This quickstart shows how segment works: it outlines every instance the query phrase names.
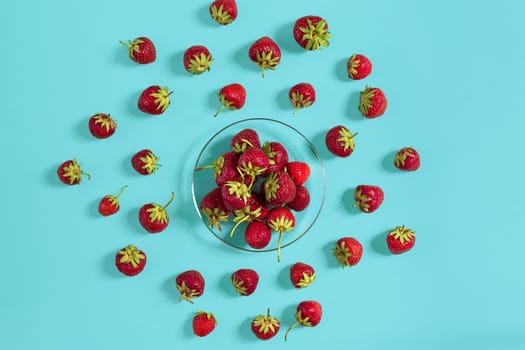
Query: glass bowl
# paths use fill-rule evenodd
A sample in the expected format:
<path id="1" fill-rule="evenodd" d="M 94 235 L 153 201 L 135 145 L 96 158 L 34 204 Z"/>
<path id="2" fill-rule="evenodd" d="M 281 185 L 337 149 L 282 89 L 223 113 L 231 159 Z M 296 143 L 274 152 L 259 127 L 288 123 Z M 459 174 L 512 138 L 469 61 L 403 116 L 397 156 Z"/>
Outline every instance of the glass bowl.
<path id="1" fill-rule="evenodd" d="M 292 211 L 296 220 L 296 226 L 290 231 L 282 234 L 281 249 L 289 246 L 303 237 L 312 228 L 318 217 L 323 206 L 326 186 L 325 170 L 318 152 L 313 145 L 303 134 L 293 127 L 281 121 L 265 118 L 251 118 L 235 122 L 226 126 L 214 134 L 205 144 L 199 154 L 195 163 L 192 181 L 192 194 L 195 208 L 205 227 L 216 237 L 225 244 L 238 249 L 254 252 L 265 252 L 277 250 L 278 233 L 272 232 L 272 240 L 265 248 L 259 249 L 252 248 L 244 241 L 244 230 L 246 223 L 241 224 L 236 230 L 234 235 L 230 239 L 229 234 L 235 223 L 232 216 L 228 222 L 220 222 L 221 230 L 209 225 L 207 217 L 200 211 L 200 204 L 203 197 L 217 186 L 214 180 L 214 169 L 195 170 L 200 167 L 209 165 L 221 155 L 232 150 L 230 143 L 232 137 L 240 131 L 247 128 L 255 130 L 258 134 L 262 145 L 266 141 L 274 141 L 279 142 L 286 148 L 290 161 L 300 161 L 308 164 L 312 174 L 303 186 L 308 189 L 310 196 L 310 204 L 305 210 L 298 212 Z"/>

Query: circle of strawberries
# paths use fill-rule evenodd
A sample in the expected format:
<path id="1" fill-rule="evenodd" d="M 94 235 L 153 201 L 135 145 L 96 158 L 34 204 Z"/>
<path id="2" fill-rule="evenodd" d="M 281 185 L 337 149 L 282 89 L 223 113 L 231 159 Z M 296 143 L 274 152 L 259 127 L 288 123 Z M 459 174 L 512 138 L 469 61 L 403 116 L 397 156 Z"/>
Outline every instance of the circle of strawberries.
<path id="1" fill-rule="evenodd" d="M 326 20 L 318 16 L 303 16 L 296 21 L 291 34 L 299 46 L 309 51 L 327 48 L 331 37 Z M 276 70 L 281 60 L 281 50 L 277 43 L 265 35 L 251 45 L 247 57 L 261 68 L 263 79 L 265 70 Z M 164 86 L 153 85 L 144 89 L 137 103 L 138 110 L 151 115 L 161 115 L 169 108 L 171 91 Z M 116 251 L 115 260 L 116 269 L 126 276 L 136 276 L 145 269 L 147 254 L 131 243 Z M 174 194 L 164 206 L 151 202 L 142 207 L 137 219 L 148 233 L 162 232 L 168 225 L 169 217 L 165 209 L 173 199 Z M 387 109 L 386 95 L 380 88 L 366 86 L 361 93 L 358 108 L 363 117 L 371 119 L 381 117 Z M 343 125 L 332 127 L 326 137 L 326 148 L 337 157 L 348 157 L 355 150 L 354 135 Z M 355 237 L 342 237 L 334 244 L 333 256 L 343 268 L 358 265 L 364 248 Z M 179 274 L 174 282 L 180 294 L 180 300 L 191 301 L 203 294 L 205 282 L 204 278 L 197 270 L 189 270 Z M 378 185 L 357 185 L 354 195 L 355 204 L 363 213 L 371 213 L 378 209 L 384 199 L 384 193 Z M 129 58 L 138 64 L 150 64 L 156 61 L 156 49 L 152 40 L 146 37 L 140 37 L 127 42 L 119 41 L 127 47 Z M 392 254 L 402 254 L 413 248 L 417 237 L 412 230 L 403 225 L 394 227 L 386 236 L 386 245 Z M 297 304 L 296 321 L 286 332 L 285 341 L 290 330 L 299 325 L 314 328 L 322 319 L 321 303 L 313 300 L 307 300 Z M 193 46 L 186 51 L 183 63 L 189 74 L 200 74 L 210 69 L 212 55 L 205 46 Z M 240 83 L 233 83 L 220 89 L 218 96 L 221 105 L 217 114 L 224 109 L 237 110 L 245 106 L 246 90 Z M 270 309 L 265 313 L 255 316 L 250 328 L 257 339 L 267 340 L 275 336 L 280 328 L 280 320 L 270 315 Z M 209 7 L 210 17 L 220 25 L 229 25 L 238 17 L 237 6 L 235 0 L 214 0 Z M 259 278 L 256 271 L 249 269 L 239 269 L 231 275 L 232 287 L 241 295 L 248 296 L 255 291 Z M 108 113 L 97 113 L 90 118 L 88 125 L 90 133 L 97 139 L 112 137 L 117 125 Z M 348 59 L 346 70 L 350 80 L 363 80 L 372 73 L 372 63 L 366 55 L 354 53 Z M 289 91 L 289 100 L 295 110 L 311 106 L 315 100 L 315 89 L 307 82 L 294 85 Z M 77 185 L 81 183 L 81 176 L 92 177 L 81 169 L 79 162 L 75 158 L 62 162 L 57 171 L 58 180 L 67 185 Z M 404 146 L 396 154 L 392 164 L 401 171 L 408 172 L 416 171 L 420 166 L 420 155 L 413 147 Z M 316 273 L 313 267 L 300 261 L 290 268 L 290 282 L 296 288 L 305 288 L 314 281 Z M 248 145 L 243 141 L 252 140 L 251 145 L 262 146 L 250 135 L 244 135 L 232 141 L 232 152 L 227 152 L 212 165 L 216 170 L 226 162 L 237 161 Z M 143 175 L 151 174 L 158 169 L 157 158 L 147 149 L 135 154 L 132 160 L 133 168 Z M 210 312 L 198 311 L 192 319 L 195 336 L 206 336 L 214 330 L 218 320 Z M 119 197 L 127 186 L 123 186 L 116 195 L 110 194 L 101 197 L 98 210 L 102 217 L 117 214 L 120 208 Z M 268 233 L 259 220 L 248 223 L 253 234 L 247 241 L 254 248 L 259 248 L 268 243 Z M 210 225 L 220 227 L 221 215 L 218 213 Z M 216 190 L 207 200 L 212 201 L 219 194 Z M 302 210 L 304 203 L 296 203 L 298 210 Z M 224 215 L 233 208 L 224 208 Z M 222 177 L 216 176 L 217 185 Z"/>

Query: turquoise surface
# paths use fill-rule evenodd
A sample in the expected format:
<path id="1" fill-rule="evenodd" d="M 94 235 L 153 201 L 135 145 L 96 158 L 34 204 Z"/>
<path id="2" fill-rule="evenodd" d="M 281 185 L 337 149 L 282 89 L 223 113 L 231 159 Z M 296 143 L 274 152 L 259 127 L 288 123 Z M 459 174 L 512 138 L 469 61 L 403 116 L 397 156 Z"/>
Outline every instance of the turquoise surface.
<path id="1" fill-rule="evenodd" d="M 2 138 L 1 204 L 0 345 L 2 349 L 64 349 L 167 348 L 294 349 L 327 346 L 362 349 L 525 349 L 523 227 L 524 166 L 522 148 L 525 108 L 521 100 L 524 89 L 525 5 L 520 1 L 277 1 L 239 1 L 239 18 L 228 27 L 219 27 L 208 16 L 209 1 L 93 1 L 12 1 L 0 11 L 2 42 L 1 68 Z M 203 226 L 191 202 L 191 174 L 198 152 L 211 135 L 229 123 L 251 117 L 269 117 L 291 124 L 311 139 L 323 157 L 327 176 L 326 202 L 317 223 L 305 237 L 283 250 L 281 264 L 277 264 L 274 253 L 250 253 L 232 249 L 218 240 Z M 269 307 L 285 329 L 294 322 L 295 304 L 308 299 L 318 300 L 324 307 L 323 321 L 315 328 L 295 328 L 285 344 L 284 331 L 268 342 L 257 341 L 249 329 L 251 319 Z M 308 53 L 297 46 L 291 35 L 294 20 L 310 13 L 326 18 L 333 36 L 329 49 Z M 169 209 L 170 227 L 158 235 L 148 235 L 138 224 L 137 211 L 145 202 L 164 202 L 173 190 L 177 197 Z M 262 79 L 258 68 L 246 57 L 250 44 L 265 34 L 275 39 L 282 49 L 282 63 Z M 153 118 L 137 111 L 136 100 L 142 89 L 153 84 L 167 85 L 174 92 L 171 105 L 163 116 Z M 327 129 L 340 123 L 359 133 L 355 153 L 345 160 L 329 155 L 323 142 Z M 115 251 L 132 242 L 148 254 L 146 270 L 135 278 L 124 278 L 114 267 Z M 382 87 L 390 103 L 384 117 L 369 121 L 357 113 L 358 93 L 366 85 Z M 198 269 L 206 278 L 206 292 L 193 304 L 177 301 L 174 276 L 187 269 Z M 385 202 L 377 212 L 365 216 L 351 207 L 353 187 L 363 183 L 378 184 L 385 190 Z M 342 270 L 331 255 L 332 244 L 342 236 L 354 236 L 364 244 L 364 256 L 357 267 Z M 383 239 L 388 229 L 403 224 L 413 228 L 418 236 L 415 248 L 404 256 L 387 255 Z M 241 82 L 249 92 L 244 109 L 212 117 L 218 106 L 217 89 L 232 82 Z M 183 50 L 194 44 L 207 45 L 215 59 L 210 72 L 192 77 L 182 69 Z M 158 55 L 156 63 L 142 66 L 130 62 L 120 41 L 146 35 L 157 45 Z M 303 80 L 317 87 L 318 102 L 294 116 L 286 96 L 289 87 Z M 251 267 L 260 272 L 259 288 L 251 297 L 236 297 L 228 279 L 233 270 Z M 153 177 L 138 176 L 128 164 L 132 153 L 149 147 L 161 157 L 162 168 Z M 87 130 L 88 117 L 97 112 L 110 112 L 120 125 L 114 137 L 96 141 Z M 76 157 L 93 178 L 77 186 L 64 186 L 56 177 L 56 168 L 64 161 Z M 423 160 L 419 172 L 399 173 L 391 165 L 394 151 L 408 144 L 417 148 Z M 308 289 L 294 290 L 288 282 L 288 267 L 298 260 L 315 266 L 318 278 Z M 373 74 L 364 81 L 350 81 L 345 74 L 345 62 L 352 53 L 364 53 L 374 62 Z M 192 313 L 201 309 L 215 313 L 219 323 L 214 333 L 202 339 L 191 334 Z M 105 219 L 97 215 L 97 203 L 103 195 L 117 192 L 123 184 L 130 187 L 121 197 L 121 212 Z"/>

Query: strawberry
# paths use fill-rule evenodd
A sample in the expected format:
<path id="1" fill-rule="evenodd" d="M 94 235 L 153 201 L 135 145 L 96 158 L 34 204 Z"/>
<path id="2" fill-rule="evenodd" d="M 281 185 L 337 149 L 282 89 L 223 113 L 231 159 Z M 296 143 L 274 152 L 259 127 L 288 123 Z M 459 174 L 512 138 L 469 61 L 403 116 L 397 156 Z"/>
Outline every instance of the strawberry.
<path id="1" fill-rule="evenodd" d="M 195 270 L 189 270 L 179 274 L 176 278 L 176 285 L 177 289 L 180 293 L 179 302 L 183 299 L 193 304 L 192 298 L 200 297 L 203 293 L 205 288 L 205 281 L 201 273 Z"/>
<path id="2" fill-rule="evenodd" d="M 269 159 L 267 155 L 263 149 L 256 147 L 250 147 L 240 155 L 238 163 L 238 167 L 242 172 L 244 174 L 252 177 L 252 184 L 254 181 L 256 176 L 260 175 L 266 172 L 270 166 Z"/>
<path id="3" fill-rule="evenodd" d="M 239 156 L 238 154 L 232 151 L 233 152 L 227 152 L 220 156 L 215 160 L 213 160 L 211 165 L 207 165 L 196 168 L 195 167 L 195 171 L 200 171 L 206 169 L 214 169 L 214 179 L 216 183 L 219 187 L 223 186 L 226 182 L 231 181 L 241 181 L 241 175 L 237 167 Z"/>
<path id="4" fill-rule="evenodd" d="M 295 218 L 291 211 L 287 208 L 283 207 L 275 207 L 269 211 L 267 218 L 266 217 L 268 227 L 273 231 L 278 232 L 278 250 L 277 255 L 278 263 L 280 260 L 280 254 L 281 242 L 282 234 L 291 230 L 295 227 Z"/>
<path id="5" fill-rule="evenodd" d="M 211 16 L 213 20 L 222 25 L 227 25 L 231 23 L 236 19 L 238 12 L 236 2 L 233 0 L 215 0 L 210 4 L 209 11 Z"/>
<path id="6" fill-rule="evenodd" d="M 294 85 L 289 91 L 289 97 L 290 103 L 295 107 L 294 116 L 298 112 L 300 108 L 304 108 L 309 107 L 315 102 L 316 98 L 316 93 L 314 87 L 310 84 L 305 82 Z"/>
<path id="7" fill-rule="evenodd" d="M 305 263 L 297 262 L 291 266 L 290 271 L 290 278 L 291 282 L 295 288 L 304 288 L 309 286 L 315 279 L 316 273 L 313 267 Z"/>
<path id="8" fill-rule="evenodd" d="M 417 170 L 420 166 L 420 157 L 418 152 L 414 148 L 410 147 L 404 147 L 398 151 L 395 157 L 394 162 L 395 167 L 403 171 L 413 171 Z"/>
<path id="9" fill-rule="evenodd" d="M 107 195 L 102 198 L 99 204 L 98 209 L 100 215 L 105 216 L 109 216 L 114 214 L 118 212 L 120 208 L 120 206 L 118 198 L 128 186 L 123 186 L 120 190 L 116 196 L 112 195 Z"/>
<path id="10" fill-rule="evenodd" d="M 237 153 L 243 153 L 247 148 L 252 147 L 261 147 L 261 143 L 258 135 L 256 131 L 249 128 L 247 128 L 242 130 L 232 137 L 230 144 L 233 151 Z"/>
<path id="11" fill-rule="evenodd" d="M 297 321 L 288 329 L 285 335 L 285 342 L 287 339 L 288 333 L 294 328 L 299 325 L 309 327 L 313 327 L 317 326 L 320 322 L 322 317 L 322 308 L 320 303 L 316 301 L 308 300 L 310 301 L 304 301 L 298 304 L 296 310 L 295 316 Z"/>
<path id="12" fill-rule="evenodd" d="M 139 97 L 138 102 L 138 108 L 143 112 L 148 114 L 157 115 L 164 113 L 170 104 L 170 95 L 173 93 L 168 91 L 168 87 L 161 87 L 157 85 L 152 85 L 154 86 L 150 86 L 143 91 Z"/>
<path id="13" fill-rule="evenodd" d="M 264 195 L 266 200 L 270 205 L 277 206 L 281 206 L 291 201 L 295 198 L 296 194 L 296 186 L 293 181 L 289 174 L 283 171 L 271 173 L 264 182 L 261 187 L 261 191 Z"/>
<path id="14" fill-rule="evenodd" d="M 277 172 L 282 170 L 289 159 L 288 154 L 285 148 L 281 143 L 277 142 L 265 142 L 262 147 L 268 158 L 269 162 L 269 166 L 267 170 L 263 175 L 267 176 L 268 175 L 273 172 Z"/>
<path id="15" fill-rule="evenodd" d="M 296 187 L 296 195 L 293 200 L 287 203 L 287 206 L 291 209 L 295 211 L 302 211 L 307 208 L 310 202 L 310 195 L 308 191 L 304 186 L 301 185 Z"/>
<path id="16" fill-rule="evenodd" d="M 264 36 L 253 43 L 249 49 L 249 56 L 252 61 L 261 67 L 262 75 L 264 79 L 264 70 L 266 69 L 275 70 L 281 59 L 281 51 L 279 47 L 272 39 L 267 36 Z"/>
<path id="17" fill-rule="evenodd" d="M 252 294 L 255 290 L 257 286 L 259 280 L 259 276 L 255 270 L 249 269 L 240 269 L 236 271 L 231 275 L 231 281 L 233 286 L 238 293 L 242 296 L 247 296 Z"/>
<path id="18" fill-rule="evenodd" d="M 303 162 L 297 161 L 288 162 L 285 166 L 285 171 L 289 174 L 293 181 L 297 186 L 303 185 L 308 179 L 311 173 L 311 170 L 308 164 Z"/>
<path id="19" fill-rule="evenodd" d="M 318 16 L 305 16 L 298 19 L 295 23 L 293 30 L 294 37 L 297 43 L 306 50 L 318 50 L 322 47 L 329 47 L 329 40 L 327 40 L 333 36 L 329 32 L 327 22 L 322 18 Z"/>
<path id="20" fill-rule="evenodd" d="M 253 320 L 251 326 L 252 331 L 257 338 L 263 340 L 267 340 L 275 336 L 279 332 L 280 326 L 280 322 L 277 318 L 271 317 L 269 308 L 266 315 L 257 315 Z"/>
<path id="21" fill-rule="evenodd" d="M 67 185 L 76 185 L 81 183 L 81 175 L 86 175 L 90 180 L 91 176 L 90 175 L 82 171 L 79 164 L 76 159 L 71 159 L 73 160 L 68 160 L 64 162 L 59 166 L 57 170 L 57 174 L 61 182 Z"/>
<path id="22" fill-rule="evenodd" d="M 382 203 L 384 199 L 384 194 L 381 188 L 377 186 L 367 185 L 360 185 L 355 188 L 354 194 L 354 199 L 355 201 L 354 206 L 358 206 L 361 211 L 365 213 L 371 213 L 378 209 Z"/>
<path id="23" fill-rule="evenodd" d="M 244 182 L 236 181 L 229 181 L 221 187 L 221 194 L 224 204 L 227 209 L 231 211 L 243 209 L 246 206 L 248 198 L 251 197 L 251 192 L 248 186 Z"/>
<path id="24" fill-rule="evenodd" d="M 197 75 L 201 74 L 206 71 L 209 71 L 213 59 L 211 54 L 208 49 L 204 46 L 196 45 L 198 46 L 192 46 L 185 51 L 183 58 L 184 67 L 189 73 Z"/>
<path id="25" fill-rule="evenodd" d="M 341 157 L 348 157 L 354 151 L 355 145 L 353 138 L 358 134 L 351 134 L 349 130 L 345 126 L 339 125 L 332 128 L 327 132 L 325 140 L 326 145 L 328 150 L 335 155 Z"/>
<path id="26" fill-rule="evenodd" d="M 123 248 L 117 252 L 115 259 L 115 263 L 118 270 L 122 273 L 127 276 L 134 276 L 142 272 L 146 264 L 147 259 L 145 253 L 130 243 L 129 245 Z"/>
<path id="27" fill-rule="evenodd" d="M 202 311 L 198 311 L 193 318 L 192 325 L 193 330 L 194 334 L 200 337 L 206 336 L 212 332 L 215 328 L 217 322 L 213 314 Z"/>
<path id="28" fill-rule="evenodd" d="M 366 78 L 370 74 L 372 69 L 372 65 L 369 59 L 365 56 L 361 54 L 352 54 L 348 60 L 347 65 L 347 69 L 348 77 L 354 80 L 360 80 Z"/>
<path id="29" fill-rule="evenodd" d="M 234 84 L 227 85 L 221 88 L 218 94 L 221 106 L 218 110 L 214 115 L 215 118 L 225 107 L 232 111 L 240 109 L 244 106 L 246 99 L 246 90 L 242 85 L 237 83 L 232 83 Z"/>
<path id="30" fill-rule="evenodd" d="M 139 211 L 139 221 L 143 228 L 150 233 L 158 233 L 164 230 L 168 226 L 169 222 L 169 217 L 166 211 L 166 207 L 170 205 L 174 198 L 174 193 L 172 192 L 169 200 L 164 206 L 160 206 L 159 204 L 151 202 L 142 206 Z"/>
<path id="31" fill-rule="evenodd" d="M 200 203 L 200 209 L 203 214 L 208 220 L 208 224 L 211 228 L 215 227 L 221 232 L 221 227 L 220 223 L 228 221 L 231 214 L 231 211 L 226 208 L 223 202 L 220 188 L 215 188 L 203 197 Z"/>
<path id="32" fill-rule="evenodd" d="M 261 249 L 266 247 L 269 243 L 271 239 L 271 232 L 267 225 L 262 222 L 258 221 L 251 221 L 246 227 L 244 235 L 245 240 L 248 245 L 252 248 L 257 249 Z"/>
<path id="33" fill-rule="evenodd" d="M 415 233 L 411 229 L 407 228 L 403 225 L 404 226 L 398 226 L 393 230 L 387 234 L 386 238 L 387 246 L 391 253 L 396 254 L 401 254 L 406 252 L 413 248 L 414 244 L 415 246 L 416 238 Z"/>
<path id="34" fill-rule="evenodd" d="M 158 169 L 160 165 L 158 162 L 159 158 L 149 149 L 143 149 L 132 156 L 131 162 L 132 166 L 139 174 L 144 175 L 149 175 L 155 173 Z"/>
<path id="35" fill-rule="evenodd" d="M 251 222 L 255 220 L 261 221 L 265 219 L 268 214 L 268 207 L 264 200 L 259 194 L 255 192 L 251 192 L 251 196 L 247 198 L 246 205 L 241 209 L 234 211 L 235 216 L 233 220 L 236 224 L 233 227 L 230 232 L 229 237 L 232 238 L 234 234 L 239 225 L 245 222 Z"/>
<path id="36" fill-rule="evenodd" d="M 383 115 L 387 107 L 387 100 L 383 92 L 380 88 L 370 87 L 366 86 L 365 90 L 360 93 L 360 99 L 359 110 L 364 117 L 369 118 L 375 118 Z"/>
<path id="37" fill-rule="evenodd" d="M 88 125 L 91 134 L 95 137 L 100 139 L 107 138 L 114 134 L 117 127 L 115 120 L 111 118 L 109 114 L 102 113 L 98 113 L 90 117 Z"/>
<path id="38" fill-rule="evenodd" d="M 337 241 L 333 250 L 333 254 L 339 263 L 343 268 L 346 266 L 350 267 L 354 266 L 358 264 L 362 256 L 363 248 L 361 244 L 357 239 L 350 237 L 344 237 Z"/>
<path id="39" fill-rule="evenodd" d="M 120 43 L 128 47 L 128 54 L 129 58 L 137 63 L 142 64 L 148 64 L 154 62 L 156 58 L 156 51 L 155 47 L 153 43 L 149 38 L 145 37 L 140 37 L 130 41 L 126 42 L 120 41 Z"/>

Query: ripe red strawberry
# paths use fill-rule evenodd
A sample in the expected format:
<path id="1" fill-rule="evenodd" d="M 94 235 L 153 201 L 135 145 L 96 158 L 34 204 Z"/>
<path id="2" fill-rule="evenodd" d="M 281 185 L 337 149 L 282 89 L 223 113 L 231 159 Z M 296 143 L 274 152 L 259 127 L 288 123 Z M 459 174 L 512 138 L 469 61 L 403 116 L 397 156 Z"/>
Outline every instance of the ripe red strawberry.
<path id="1" fill-rule="evenodd" d="M 164 230 L 168 226 L 169 222 L 169 217 L 166 211 L 166 207 L 170 205 L 174 198 L 174 194 L 172 191 L 169 201 L 163 206 L 153 202 L 146 204 L 140 208 L 139 213 L 139 221 L 143 228 L 150 233 L 158 233 Z"/>
<path id="2" fill-rule="evenodd" d="M 285 166 L 285 170 L 290 176 L 297 186 L 303 185 L 307 181 L 311 174 L 311 170 L 308 164 L 303 162 L 297 161 L 288 162 Z"/>
<path id="3" fill-rule="evenodd" d="M 221 222 L 228 222 L 229 218 L 232 212 L 226 208 L 223 202 L 220 188 L 215 188 L 203 197 L 200 203 L 200 209 L 203 214 L 208 220 L 208 224 L 211 228 L 215 227 L 221 232 Z"/>
<path id="4" fill-rule="evenodd" d="M 298 19 L 295 23 L 293 31 L 294 37 L 297 43 L 306 50 L 317 50 L 323 47 L 329 47 L 329 40 L 327 40 L 333 36 L 329 32 L 327 22 L 322 18 L 318 16 L 305 16 Z"/>
<path id="5" fill-rule="evenodd" d="M 297 262 L 291 266 L 290 271 L 290 278 L 291 282 L 295 288 L 304 288 L 309 286 L 315 279 L 316 273 L 313 267 L 305 263 Z"/>
<path id="6" fill-rule="evenodd" d="M 196 46 L 192 46 L 185 51 L 183 59 L 184 66 L 187 71 L 192 74 L 198 75 L 210 70 L 210 66 L 213 59 L 211 54 L 205 46 L 197 45 Z"/>
<path id="7" fill-rule="evenodd" d="M 291 103 L 295 108 L 294 115 L 298 112 L 300 108 L 304 108 L 309 107 L 315 102 L 316 98 L 316 93 L 314 88 L 311 84 L 303 82 L 295 85 L 289 90 L 289 99 Z"/>
<path id="8" fill-rule="evenodd" d="M 133 245 L 131 244 L 118 251 L 116 255 L 115 262 L 117 269 L 122 273 L 127 276 L 134 276 L 142 272 L 146 264 L 147 259 L 145 253 Z"/>
<path id="9" fill-rule="evenodd" d="M 279 331 L 280 327 L 280 321 L 276 318 L 272 317 L 270 314 L 269 308 L 266 315 L 257 315 L 253 320 L 251 326 L 252 331 L 257 338 L 262 340 L 266 340 L 270 339 L 276 335 Z"/>
<path id="10" fill-rule="evenodd" d="M 161 87 L 157 85 L 152 85 L 154 86 L 150 86 L 143 91 L 139 97 L 138 102 L 138 108 L 143 112 L 148 114 L 157 115 L 164 113 L 170 104 L 170 95 L 173 93 L 168 91 L 168 87 Z"/>
<path id="11" fill-rule="evenodd" d="M 233 152 L 227 152 L 220 156 L 215 160 L 213 160 L 211 165 L 207 165 L 196 168 L 195 171 L 200 171 L 206 169 L 214 169 L 214 179 L 218 187 L 223 186 L 226 182 L 231 181 L 242 181 L 241 175 L 237 167 L 239 156 L 238 154 L 232 151 Z M 247 179 L 246 182 L 247 182 L 252 179 Z"/>
<path id="12" fill-rule="evenodd" d="M 98 209 L 100 215 L 105 216 L 109 216 L 114 214 L 118 212 L 120 208 L 120 206 L 118 198 L 128 186 L 123 186 L 116 196 L 112 195 L 107 195 L 102 198 L 99 204 Z"/>
<path id="13" fill-rule="evenodd" d="M 281 51 L 279 47 L 272 39 L 267 36 L 264 36 L 253 43 L 249 49 L 249 56 L 252 61 L 261 67 L 262 75 L 264 79 L 264 70 L 266 69 L 275 70 L 281 59 Z"/>
<path id="14" fill-rule="evenodd" d="M 233 286 L 238 293 L 242 296 L 247 296 L 252 294 L 256 290 L 259 280 L 259 276 L 255 270 L 251 269 L 240 269 L 236 271 L 231 275 L 231 281 Z"/>
<path id="15" fill-rule="evenodd" d="M 234 211 L 235 216 L 233 220 L 236 223 L 233 227 L 230 232 L 229 237 L 232 238 L 235 232 L 239 225 L 246 222 L 247 223 L 251 222 L 255 220 L 261 221 L 265 219 L 268 214 L 268 207 L 264 200 L 259 194 L 255 192 L 251 192 L 251 196 L 247 198 L 246 205 L 241 209 Z"/>
<path id="16" fill-rule="evenodd" d="M 246 227 L 244 235 L 245 240 L 250 247 L 256 249 L 261 249 L 266 247 L 269 243 L 271 239 L 271 232 L 267 225 L 262 222 L 258 221 L 251 221 Z"/>
<path id="17" fill-rule="evenodd" d="M 362 256 L 363 248 L 361 244 L 357 239 L 350 237 L 344 237 L 337 241 L 333 250 L 333 254 L 339 263 L 343 268 L 346 266 L 350 267 L 354 266 L 358 264 Z"/>
<path id="18" fill-rule="evenodd" d="M 401 254 L 406 252 L 413 248 L 415 244 L 416 240 L 416 235 L 411 229 L 407 228 L 403 225 L 404 226 L 398 226 L 393 230 L 387 234 L 386 239 L 387 245 L 392 254 Z"/>
<path id="19" fill-rule="evenodd" d="M 143 149 L 132 156 L 131 162 L 132 166 L 139 174 L 144 175 L 149 175 L 155 173 L 158 169 L 160 165 L 158 163 L 159 158 L 149 149 Z"/>
<path id="20" fill-rule="evenodd" d="M 375 118 L 383 115 L 387 107 L 387 100 L 383 92 L 380 88 L 370 87 L 367 86 L 364 91 L 360 92 L 360 99 L 359 110 L 364 117 L 371 118 Z"/>
<path id="21" fill-rule="evenodd" d="M 266 176 L 273 172 L 277 172 L 282 170 L 289 159 L 288 154 L 285 148 L 281 143 L 277 142 L 265 142 L 262 147 L 268 158 L 269 162 L 269 166 L 267 170 L 263 175 Z"/>
<path id="22" fill-rule="evenodd" d="M 261 143 L 258 135 L 256 131 L 249 128 L 247 128 L 242 130 L 232 137 L 231 142 L 231 147 L 234 152 L 239 153 L 243 153 L 247 148 L 254 147 L 261 147 Z"/>
<path id="23" fill-rule="evenodd" d="M 271 173 L 264 182 L 261 187 L 261 191 L 264 195 L 266 200 L 270 205 L 277 206 L 281 206 L 286 204 L 294 199 L 296 195 L 296 186 L 289 174 L 283 171 Z"/>
<path id="24" fill-rule="evenodd" d="M 81 183 L 81 175 L 86 175 L 90 180 L 91 176 L 90 175 L 82 171 L 79 164 L 76 159 L 71 159 L 73 160 L 68 160 L 64 162 L 59 166 L 57 170 L 57 174 L 59 178 L 64 184 L 69 185 L 75 185 Z"/>
<path id="25" fill-rule="evenodd" d="M 140 37 L 130 41 L 126 42 L 120 41 L 120 43 L 128 47 L 128 55 L 131 59 L 137 63 L 142 64 L 148 64 L 154 62 L 156 58 L 156 51 L 155 47 L 153 43 L 149 38 L 145 37 Z"/>
<path id="26" fill-rule="evenodd" d="M 325 142 L 328 150 L 335 155 L 341 157 L 348 157 L 354 151 L 355 145 L 353 138 L 358 134 L 351 134 L 349 130 L 345 126 L 339 125 L 332 128 L 327 132 Z"/>
<path id="27" fill-rule="evenodd" d="M 293 200 L 287 203 L 287 206 L 291 209 L 295 211 L 302 211 L 307 208 L 310 202 L 310 195 L 308 191 L 304 186 L 301 185 L 296 187 L 296 195 Z"/>
<path id="28" fill-rule="evenodd" d="M 285 342 L 287 339 L 288 333 L 294 328 L 299 325 L 309 327 L 313 327 L 317 326 L 320 322 L 322 317 L 322 308 L 320 303 L 316 301 L 304 301 L 298 304 L 295 316 L 297 321 L 288 329 L 285 335 Z"/>
<path id="29" fill-rule="evenodd" d="M 225 206 L 228 210 L 233 211 L 243 209 L 246 205 L 249 197 L 251 197 L 251 192 L 248 186 L 244 182 L 234 181 L 229 181 L 221 187 L 221 195 Z"/>
<path id="30" fill-rule="evenodd" d="M 404 147 L 398 151 L 395 157 L 394 162 L 395 167 L 403 171 L 413 171 L 417 170 L 420 166 L 420 157 L 418 152 L 414 148 L 410 147 Z"/>
<path id="31" fill-rule="evenodd" d="M 212 332 L 215 328 L 217 322 L 213 314 L 202 311 L 198 311 L 193 318 L 192 325 L 193 330 L 194 334 L 200 337 L 206 336 Z"/>
<path id="32" fill-rule="evenodd" d="M 367 185 L 360 185 L 355 188 L 354 194 L 354 199 L 355 201 L 354 206 L 358 206 L 361 211 L 365 213 L 371 213 L 378 209 L 382 203 L 384 199 L 384 194 L 381 188 L 377 186 Z"/>
<path id="33" fill-rule="evenodd" d="M 354 80 L 360 80 L 366 78 L 371 72 L 372 68 L 372 64 L 369 59 L 365 56 L 361 54 L 352 54 L 348 60 L 347 65 L 347 69 L 348 77 Z"/>
<path id="34" fill-rule="evenodd" d="M 242 173 L 248 176 L 252 177 L 252 184 L 255 180 L 255 177 L 262 174 L 266 173 L 270 166 L 269 158 L 263 149 L 258 147 L 250 147 L 240 155 L 238 163 L 238 167 Z"/>
<path id="35" fill-rule="evenodd" d="M 221 88 L 218 94 L 221 106 L 218 110 L 214 115 L 215 118 L 225 107 L 232 111 L 240 109 L 244 106 L 246 99 L 246 90 L 242 85 L 237 83 L 232 83 L 234 84 L 227 85 Z"/>
<path id="36" fill-rule="evenodd" d="M 90 117 L 88 125 L 91 134 L 95 137 L 100 139 L 107 138 L 114 134 L 117 127 L 115 120 L 111 118 L 109 114 L 102 113 L 98 113 Z"/>
<path id="37" fill-rule="evenodd" d="M 213 20 L 222 25 L 227 25 L 233 22 L 236 18 L 238 14 L 237 6 L 235 0 L 215 0 L 210 4 L 209 11 L 211 16 Z"/>
<path id="38" fill-rule="evenodd" d="M 205 281 L 201 273 L 195 270 L 189 270 L 179 274 L 176 278 L 176 285 L 177 289 L 180 293 L 179 302 L 183 299 L 193 304 L 192 298 L 200 297 L 203 293 L 205 288 Z"/>
<path id="39" fill-rule="evenodd" d="M 278 263 L 280 260 L 280 253 L 282 233 L 287 232 L 291 230 L 295 227 L 295 218 L 291 211 L 287 208 L 283 207 L 275 207 L 269 211 L 267 218 L 266 217 L 268 227 L 273 231 L 278 232 L 278 248 L 277 255 Z"/>

